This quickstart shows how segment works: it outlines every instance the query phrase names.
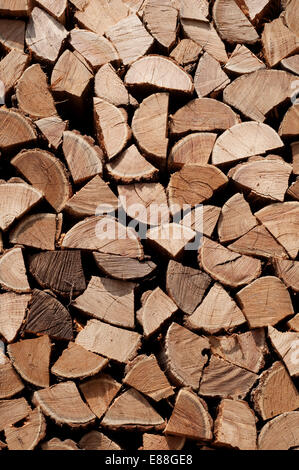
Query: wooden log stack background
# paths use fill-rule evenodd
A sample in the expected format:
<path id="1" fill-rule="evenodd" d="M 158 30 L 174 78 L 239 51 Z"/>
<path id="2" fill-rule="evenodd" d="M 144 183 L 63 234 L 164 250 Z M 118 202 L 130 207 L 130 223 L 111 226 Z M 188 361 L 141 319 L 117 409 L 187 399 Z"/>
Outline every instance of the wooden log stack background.
<path id="1" fill-rule="evenodd" d="M 299 449 L 299 303 L 299 131 L 299 0 L 0 0 L 0 355 L 0 450 L 100 450 L 231 449 Z M 133 228 L 122 225 L 121 212 L 147 232 L 142 241 Z M 184 249 L 195 237 L 202 216 L 203 236 L 198 250 Z M 182 209 L 188 204 L 193 210 L 177 221 L 175 208 Z M 103 204 L 118 212 L 114 216 L 97 213 Z M 161 208 L 155 221 L 148 216 L 153 204 Z M 96 233 L 100 226 L 108 227 L 105 237 Z M 135 204 L 143 204 L 145 211 L 135 214 Z"/>

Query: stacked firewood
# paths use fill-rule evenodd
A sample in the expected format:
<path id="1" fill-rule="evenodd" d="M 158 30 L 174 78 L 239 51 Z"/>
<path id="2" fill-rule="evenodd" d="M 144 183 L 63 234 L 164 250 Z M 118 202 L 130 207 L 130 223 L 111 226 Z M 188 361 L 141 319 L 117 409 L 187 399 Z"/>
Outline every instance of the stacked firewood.
<path id="1" fill-rule="evenodd" d="M 299 118 L 299 0 L 0 0 L 0 392 L 0 450 L 120 450 L 233 449 L 299 449 L 299 312 L 296 294 L 299 290 Z"/>

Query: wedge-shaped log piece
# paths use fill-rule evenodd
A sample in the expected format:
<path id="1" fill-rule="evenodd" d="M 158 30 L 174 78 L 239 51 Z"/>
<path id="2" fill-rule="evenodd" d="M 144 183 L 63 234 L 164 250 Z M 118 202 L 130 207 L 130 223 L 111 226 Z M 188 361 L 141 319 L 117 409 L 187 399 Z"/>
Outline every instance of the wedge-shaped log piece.
<path id="1" fill-rule="evenodd" d="M 80 251 L 66 251 L 47 251 L 35 254 L 32 255 L 29 259 L 29 270 L 32 275 L 37 281 L 42 288 L 50 289 L 56 293 L 64 296 L 75 295 L 82 292 L 86 288 L 86 284 L 82 264 Z"/>
<path id="2" fill-rule="evenodd" d="M 64 24 L 65 22 L 66 11 L 67 5 L 67 0 L 37 0 L 37 3 L 43 8 L 58 21 Z"/>
<path id="3" fill-rule="evenodd" d="M 210 277 L 205 273 L 197 269 L 182 265 L 181 263 L 171 260 L 168 265 L 166 277 L 166 289 L 168 294 L 180 309 L 190 316 L 201 302 L 207 289 L 210 285 L 211 281 Z"/>
<path id="4" fill-rule="evenodd" d="M 225 71 L 234 73 L 238 75 L 241 75 L 254 72 L 258 70 L 266 68 L 266 65 L 245 46 L 240 44 L 238 44 L 230 56 L 229 60 L 227 62 L 224 67 Z"/>
<path id="5" fill-rule="evenodd" d="M 299 18 L 299 9 L 298 4 L 295 0 L 291 0 L 287 3 L 285 11 L 282 15 L 284 19 L 286 24 L 291 31 L 298 36 L 299 36 L 299 28 L 298 24 Z"/>
<path id="6" fill-rule="evenodd" d="M 47 387 L 51 384 L 49 382 L 50 380 L 49 369 L 51 349 L 51 344 L 48 336 L 45 335 L 35 339 L 27 339 L 8 345 L 7 351 L 15 368 L 24 380 L 38 387 Z"/>
<path id="7" fill-rule="evenodd" d="M 31 294 L 24 294 L 20 295 L 13 293 L 5 293 L 0 295 L 0 332 L 7 342 L 12 342 L 15 338 L 23 322 L 28 304 L 31 298 Z"/>
<path id="8" fill-rule="evenodd" d="M 174 313 L 178 310 L 176 304 L 162 291 L 160 287 L 157 287 L 154 291 L 149 291 L 141 298 L 142 305 L 141 309 L 137 313 L 137 319 L 143 328 L 143 335 L 147 338 L 158 332 L 161 327 L 171 318 Z"/>
<path id="9" fill-rule="evenodd" d="M 2 287 L 7 290 L 11 290 L 15 292 L 20 293 L 30 292 L 31 288 L 28 282 L 24 260 L 21 248 L 14 248 L 4 253 L 0 259 L 0 283 Z"/>
<path id="10" fill-rule="evenodd" d="M 195 74 L 194 80 L 194 84 L 196 92 L 199 98 L 205 97 L 214 91 L 218 91 L 222 90 L 230 83 L 230 79 L 222 69 L 220 63 L 206 52 L 199 61 Z"/>
<path id="11" fill-rule="evenodd" d="M 294 312 L 291 299 L 288 291 L 280 279 L 273 276 L 266 276 L 256 280 L 251 284 L 239 291 L 236 297 L 249 324 L 250 328 L 254 328 L 263 327 L 276 324 L 285 318 L 291 316 Z"/>
<path id="12" fill-rule="evenodd" d="M 299 52 L 299 40 L 297 36 L 287 27 L 285 25 L 281 17 L 276 19 L 270 23 L 266 23 L 261 37 L 264 53 L 265 58 L 269 66 L 272 67 L 276 66 L 281 60 L 295 53 Z"/>
<path id="13" fill-rule="evenodd" d="M 237 193 L 224 204 L 218 223 L 218 233 L 220 242 L 228 242 L 240 237 L 247 233 L 257 225 L 257 220 L 252 214 L 250 206 L 241 194 Z"/>
<path id="14" fill-rule="evenodd" d="M 13 150 L 16 148 L 24 147 L 30 144 L 33 144 L 37 139 L 37 135 L 32 123 L 29 119 L 25 117 L 17 110 L 12 108 L 8 109 L 2 107 L 0 110 L 0 150 Z"/>
<path id="15" fill-rule="evenodd" d="M 295 103 L 287 112 L 284 117 L 282 121 L 278 132 L 281 137 L 283 138 L 294 137 L 298 136 L 299 132 L 299 103 Z"/>
<path id="16" fill-rule="evenodd" d="M 299 249 L 298 229 L 299 225 L 299 202 L 288 202 L 284 203 L 276 203 L 262 209 L 254 214 L 257 218 L 284 248 L 292 259 L 296 259 Z M 287 226 L 287 232 L 285 229 Z"/>
<path id="17" fill-rule="evenodd" d="M 208 22 L 209 8 L 208 0 L 179 0 L 178 4 L 180 13 L 180 18 Z"/>
<path id="18" fill-rule="evenodd" d="M 71 317 L 67 309 L 55 298 L 51 295 L 43 291 L 36 289 L 34 289 L 30 303 L 27 321 L 25 327 L 25 331 L 36 334 L 48 335 L 52 338 L 59 340 L 69 340 L 73 339 L 72 321 Z"/>
<path id="19" fill-rule="evenodd" d="M 72 379 L 83 379 L 83 378 L 95 375 L 103 369 L 108 364 L 108 360 L 99 356 L 72 342 L 70 342 L 67 349 L 64 350 L 62 354 L 51 368 L 51 373 L 61 378 Z"/>
<path id="20" fill-rule="evenodd" d="M 288 71 L 295 74 L 299 75 L 299 54 L 296 54 L 292 56 L 284 59 L 281 62 L 282 67 Z"/>
<path id="21" fill-rule="evenodd" d="M 175 170 L 180 170 L 185 165 L 204 165 L 208 163 L 217 135 L 214 133 L 205 132 L 203 133 L 198 133 L 190 134 L 179 140 L 172 148 L 168 158 L 168 168 L 170 171 Z"/>
<path id="22" fill-rule="evenodd" d="M 299 200 L 299 179 L 297 179 L 289 188 L 287 192 L 287 193 L 292 199 Z"/>
<path id="23" fill-rule="evenodd" d="M 106 167 L 108 173 L 112 178 L 118 182 L 125 183 L 130 183 L 149 180 L 156 179 L 158 174 L 158 169 L 156 168 L 143 157 L 135 145 L 132 145 L 122 153 L 107 164 Z"/>
<path id="24" fill-rule="evenodd" d="M 121 384 L 108 375 L 102 373 L 99 377 L 91 379 L 80 384 L 79 387 L 81 392 L 90 408 L 97 417 L 101 419 L 107 410 L 112 401 L 121 389 Z"/>
<path id="25" fill-rule="evenodd" d="M 40 119 L 37 121 L 35 121 L 35 124 L 41 133 L 44 138 L 48 142 L 48 146 L 56 151 L 60 145 L 62 141 L 63 132 L 67 130 L 68 123 L 67 121 L 63 121 L 60 117 L 56 116 L 52 116 L 52 117 Z"/>
<path id="26" fill-rule="evenodd" d="M 10 16 L 25 16 L 29 15 L 31 8 L 31 4 L 30 0 L 1 0 L 0 3 L 0 10 L 1 14 L 7 15 Z"/>
<path id="27" fill-rule="evenodd" d="M 155 356 L 153 354 L 149 356 L 143 355 L 139 356 L 133 361 L 126 366 L 126 374 L 123 380 L 125 384 L 139 391 L 148 397 L 158 402 L 171 396 L 174 394 L 173 388 L 160 368 Z"/>
<path id="28" fill-rule="evenodd" d="M 277 276 L 283 281 L 286 286 L 296 292 L 299 292 L 299 261 L 276 259 L 274 261 L 274 265 Z"/>
<path id="29" fill-rule="evenodd" d="M 240 6 L 243 11 L 254 24 L 259 22 L 263 15 L 267 13 L 271 4 L 271 0 L 236 0 L 236 3 Z M 282 0 L 282 4 L 283 2 L 285 0 Z"/>
<path id="30" fill-rule="evenodd" d="M 107 101 L 116 106 L 128 106 L 130 102 L 129 94 L 122 80 L 118 75 L 113 67 L 109 62 L 100 68 L 97 73 L 95 77 L 95 94 L 97 97 Z"/>
<path id="31" fill-rule="evenodd" d="M 197 232 L 201 233 L 206 236 L 211 237 L 213 233 L 219 218 L 221 212 L 221 208 L 215 206 L 209 205 L 202 205 L 197 207 L 185 215 L 182 219 L 180 223 L 184 225 L 188 226 Z"/>
<path id="32" fill-rule="evenodd" d="M 29 451 L 35 449 L 39 442 L 45 437 L 46 433 L 46 422 L 40 408 L 36 408 L 29 413 L 27 418 L 23 426 L 19 427 L 14 426 L 10 426 L 4 429 L 7 445 L 9 450 L 20 451 Z"/>
<path id="33" fill-rule="evenodd" d="M 175 48 L 171 51 L 170 56 L 172 58 L 180 65 L 184 67 L 188 72 L 189 66 L 192 70 L 197 62 L 200 54 L 202 50 L 201 46 L 190 39 L 182 39 Z"/>
<path id="34" fill-rule="evenodd" d="M 140 149 L 153 160 L 154 163 L 163 168 L 166 164 L 168 141 L 167 135 L 168 133 L 168 116 L 169 94 L 165 93 L 156 93 L 146 98 L 135 112 L 132 122 L 132 130 L 135 138 Z"/>
<path id="35" fill-rule="evenodd" d="M 212 163 L 218 165 L 232 162 L 268 152 L 268 151 L 283 147 L 283 143 L 278 135 L 270 126 L 257 122 L 244 122 L 234 126 L 222 134 L 217 140 L 214 147 L 212 157 Z"/>
<path id="36" fill-rule="evenodd" d="M 134 314 L 134 291 L 136 284 L 134 283 L 106 278 L 102 278 L 93 276 L 90 281 L 87 288 L 84 293 L 73 301 L 72 305 L 78 309 L 86 315 L 102 320 L 108 323 L 126 328 L 134 328 L 135 323 Z"/>
<path id="37" fill-rule="evenodd" d="M 199 98 L 191 101 L 176 112 L 171 118 L 170 133 L 176 135 L 183 135 L 193 131 L 197 132 L 204 131 L 217 131 L 229 129 L 240 122 L 239 117 L 234 113 L 230 107 L 219 101 L 209 98 Z"/>
<path id="38" fill-rule="evenodd" d="M 223 399 L 220 403 L 214 429 L 215 439 L 214 444 L 217 445 L 240 450 L 256 450 L 257 432 L 254 413 L 246 402 L 241 400 Z"/>
<path id="39" fill-rule="evenodd" d="M 84 435 L 79 442 L 79 445 L 82 450 L 105 451 L 110 451 L 121 450 L 121 447 L 109 438 L 102 433 L 95 431 L 91 431 Z"/>
<path id="40" fill-rule="evenodd" d="M 0 400 L 10 398 L 22 391 L 25 388 L 19 376 L 16 372 L 8 358 L 4 354 L 0 353 Z"/>
<path id="41" fill-rule="evenodd" d="M 273 347 L 284 363 L 290 375 L 295 378 L 299 376 L 298 346 L 299 344 L 299 334 L 296 332 L 288 332 L 282 333 L 269 325 L 268 330 L 268 335 L 270 339 L 271 343 Z"/>
<path id="42" fill-rule="evenodd" d="M 50 15 L 42 9 L 35 7 L 31 13 L 25 36 L 26 43 L 29 49 L 37 59 L 53 64 L 57 59 L 61 49 L 63 41 L 66 39 L 68 33 L 66 29 Z"/>
<path id="43" fill-rule="evenodd" d="M 208 360 L 208 355 L 204 353 L 210 349 L 208 338 L 199 336 L 178 324 L 176 323 L 172 323 L 167 332 L 165 339 L 165 344 L 163 352 L 163 357 L 165 364 L 167 374 L 173 383 L 180 386 L 190 387 L 195 390 L 198 390 L 203 369 Z"/>
<path id="44" fill-rule="evenodd" d="M 4 93 L 10 93 L 17 83 L 19 79 L 22 75 L 28 64 L 29 60 L 29 55 L 25 54 L 22 52 L 14 49 L 8 54 L 0 61 L 0 78 L 4 85 Z"/>
<path id="45" fill-rule="evenodd" d="M 90 320 L 82 331 L 76 336 L 76 343 L 82 346 L 88 350 L 97 353 L 121 363 L 125 363 L 133 359 L 137 354 L 137 352 L 141 345 L 141 337 L 138 333 L 106 324 L 97 320 Z"/>
<path id="46" fill-rule="evenodd" d="M 174 450 L 182 450 L 185 444 L 185 437 L 167 435 L 163 436 L 155 434 L 143 433 L 143 443 L 142 450 L 148 451 L 153 450 L 161 450 L 165 451 Z"/>
<path id="47" fill-rule="evenodd" d="M 296 410 L 299 406 L 299 394 L 283 363 L 277 361 L 268 369 L 261 374 L 258 385 L 251 393 L 251 397 L 255 410 L 257 411 L 264 421 L 286 412 Z"/>
<path id="48" fill-rule="evenodd" d="M 188 227 L 175 223 L 165 224 L 148 230 L 147 235 L 147 240 L 150 246 L 160 252 L 164 255 L 169 258 L 180 259 L 182 256 L 184 251 L 188 244 L 192 242 L 196 236 L 196 232 Z"/>
<path id="49" fill-rule="evenodd" d="M 45 451 L 49 451 L 54 450 L 54 451 L 61 450 L 73 451 L 74 450 L 79 450 L 78 446 L 77 445 L 73 440 L 69 439 L 62 441 L 57 438 L 53 438 L 50 440 L 42 443 L 41 445 L 41 449 Z"/>
<path id="50" fill-rule="evenodd" d="M 175 44 L 176 39 L 177 25 L 178 11 L 171 0 L 150 0 L 144 4 L 143 20 L 146 27 L 159 44 L 160 45 L 168 50 Z"/>
<path id="51" fill-rule="evenodd" d="M 103 426 L 112 430 L 124 429 L 128 431 L 133 430 L 142 430 L 146 431 L 151 429 L 158 430 L 164 429 L 165 424 L 163 419 L 143 396 L 137 391 L 133 389 L 129 389 L 118 397 L 113 403 L 105 415 L 101 423 Z"/>
<path id="52" fill-rule="evenodd" d="M 254 383 L 258 378 L 257 374 L 253 373 L 213 355 L 212 356 L 208 365 L 204 370 L 199 391 L 200 395 L 211 397 L 219 397 L 237 399 L 243 399 L 252 387 Z"/>
<path id="53" fill-rule="evenodd" d="M 210 290 L 202 302 L 190 317 L 187 318 L 185 322 L 186 326 L 194 330 L 202 330 L 210 334 L 214 334 L 224 330 L 231 330 L 245 323 L 245 318 L 241 311 L 233 300 L 220 284 L 216 283 Z"/>
<path id="54" fill-rule="evenodd" d="M 33 402 L 42 409 L 43 413 L 48 416 L 58 424 L 65 424 L 72 428 L 83 426 L 93 423 L 95 419 L 95 415 L 91 411 L 88 406 L 84 403 L 74 382 L 70 381 L 62 383 L 35 392 L 33 396 Z"/>
<path id="55" fill-rule="evenodd" d="M 291 330 L 299 333 L 299 314 L 297 314 L 290 320 L 287 323 L 288 326 Z"/>
<path id="56" fill-rule="evenodd" d="M 28 416 L 31 411 L 31 409 L 27 401 L 23 398 L 17 398 L 19 399 L 5 400 L 0 400 L 0 432 L 12 425 L 22 420 Z"/>
<path id="57" fill-rule="evenodd" d="M 9 236 L 10 243 L 19 244 L 44 250 L 55 250 L 55 245 L 57 238 L 59 238 L 61 230 L 62 218 L 61 216 L 52 214 L 40 213 L 42 214 L 34 214 L 23 218 L 10 233 Z"/>
<path id="58" fill-rule="evenodd" d="M 283 413 L 270 421 L 261 429 L 258 440 L 258 450 L 290 450 L 299 446 L 299 412 L 293 411 L 291 412 Z"/>
<path id="59" fill-rule="evenodd" d="M 204 400 L 192 392 L 187 389 L 181 389 L 177 396 L 174 409 L 165 429 L 165 433 L 176 436 L 184 437 L 205 442 L 211 441 L 213 437 L 212 430 L 212 419 L 208 411 L 208 408 Z"/>
<path id="60" fill-rule="evenodd" d="M 158 266 L 149 259 L 146 259 L 142 261 L 126 256 L 94 252 L 93 255 L 96 263 L 100 270 L 110 277 L 121 280 L 125 281 L 141 279 L 151 275 Z"/>
<path id="61" fill-rule="evenodd" d="M 84 2 L 75 14 L 75 18 L 81 26 L 94 32 L 102 36 L 107 29 L 115 24 L 122 19 L 128 16 L 129 12 L 128 6 L 121 0 L 91 0 Z"/>
<path id="62" fill-rule="evenodd" d="M 218 32 L 222 39 L 227 41 L 230 43 L 242 43 L 253 44 L 258 41 L 259 37 L 254 27 L 245 15 L 235 0 L 216 0 L 213 7 L 213 16 Z"/>
<path id="63" fill-rule="evenodd" d="M 24 52 L 25 21 L 10 19 L 0 19 L 0 43 L 4 50 L 10 51 L 14 49 L 19 51 Z"/>
<path id="64" fill-rule="evenodd" d="M 125 84 L 129 87 L 135 90 L 149 89 L 151 91 L 166 91 L 175 93 L 191 95 L 193 92 L 194 88 L 191 76 L 188 74 L 172 60 L 163 56 L 149 55 L 139 59 L 131 65 L 125 77 Z"/>
<path id="65" fill-rule="evenodd" d="M 260 261 L 247 256 L 238 254 L 211 240 L 204 238 L 202 246 L 199 251 L 199 261 L 202 267 L 213 279 L 231 287 L 239 287 L 249 283 L 261 275 L 261 263 Z"/>

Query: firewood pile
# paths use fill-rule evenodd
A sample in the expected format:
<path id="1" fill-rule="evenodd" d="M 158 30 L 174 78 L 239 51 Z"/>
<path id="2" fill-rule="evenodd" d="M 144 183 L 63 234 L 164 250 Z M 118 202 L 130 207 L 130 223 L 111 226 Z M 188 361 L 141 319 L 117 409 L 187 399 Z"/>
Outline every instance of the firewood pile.
<path id="1" fill-rule="evenodd" d="M 166 450 L 231 448 L 236 450 L 299 449 L 299 312 L 297 296 L 299 284 L 299 0 L 0 0 L 0 450 Z"/>

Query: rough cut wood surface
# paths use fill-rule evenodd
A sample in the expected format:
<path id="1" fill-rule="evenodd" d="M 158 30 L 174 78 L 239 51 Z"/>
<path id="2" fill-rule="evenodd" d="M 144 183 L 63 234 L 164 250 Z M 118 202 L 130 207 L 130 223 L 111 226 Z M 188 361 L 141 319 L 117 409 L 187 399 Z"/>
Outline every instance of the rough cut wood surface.
<path id="1" fill-rule="evenodd" d="M 294 448 L 298 447 L 299 438 L 298 431 L 299 412 L 294 411 L 294 412 L 283 413 L 267 423 L 262 429 L 259 435 L 258 442 L 258 446 L 259 450 L 290 450 Z"/>
<path id="2" fill-rule="evenodd" d="M 60 235 L 62 220 L 62 216 L 57 216 L 51 213 L 40 213 L 38 214 L 34 214 L 23 217 L 21 220 L 10 232 L 9 238 L 11 243 L 17 244 L 21 244 L 26 246 L 44 250 L 55 250 L 55 245 Z"/>
<path id="3" fill-rule="evenodd" d="M 79 385 L 80 390 L 86 401 L 88 405 L 93 412 L 98 418 L 102 418 L 104 414 L 107 410 L 110 404 L 119 392 L 121 388 L 121 384 L 119 383 L 110 376 L 106 374 L 101 374 L 99 377 L 90 379 L 84 382 Z"/>
<path id="4" fill-rule="evenodd" d="M 30 292 L 31 288 L 28 282 L 24 260 L 21 248 L 13 248 L 2 255 L 0 259 L 0 283 L 2 287 L 7 290 L 11 290 L 18 293 L 23 293 Z"/>
<path id="5" fill-rule="evenodd" d="M 34 449 L 38 444 L 44 438 L 46 434 L 46 422 L 43 414 L 39 408 L 35 408 L 32 412 L 29 413 L 24 424 L 20 427 L 14 426 L 10 426 L 4 429 L 5 436 L 7 444 L 9 450 L 22 451 L 29 451 Z"/>

